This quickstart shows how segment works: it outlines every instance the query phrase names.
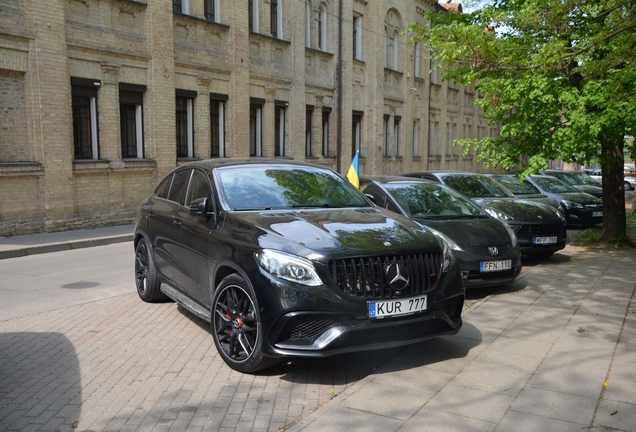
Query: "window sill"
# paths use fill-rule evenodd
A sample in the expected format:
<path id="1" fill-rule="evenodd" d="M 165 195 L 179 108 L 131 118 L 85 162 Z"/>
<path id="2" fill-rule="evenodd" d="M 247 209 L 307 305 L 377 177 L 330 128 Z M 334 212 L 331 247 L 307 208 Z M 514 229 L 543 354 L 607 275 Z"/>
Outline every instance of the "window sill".
<path id="1" fill-rule="evenodd" d="M 88 159 L 84 160 L 80 159 L 73 160 L 73 171 L 107 171 L 110 167 L 110 160 L 105 160 L 101 159 L 97 160 Z"/>
<path id="2" fill-rule="evenodd" d="M 177 12 L 173 12 L 174 15 L 186 19 L 202 23 L 218 26 L 225 29 L 229 29 L 230 27 L 229 25 L 215 22 L 211 21 L 209 21 L 206 19 L 191 15 Z"/>
<path id="3" fill-rule="evenodd" d="M 0 176 L 20 176 L 25 175 L 29 176 L 32 175 L 39 176 L 44 175 L 44 168 L 42 164 L 37 162 L 0 162 Z"/>
<path id="4" fill-rule="evenodd" d="M 286 40 L 271 36 L 271 35 L 264 34 L 251 31 L 250 32 L 250 36 L 254 36 L 262 38 L 281 43 L 287 45 L 291 45 L 291 41 Z"/>
<path id="5" fill-rule="evenodd" d="M 135 0 L 118 0 L 125 3 L 130 3 L 141 6 L 146 7 L 149 5 L 147 3 Z"/>
<path id="6" fill-rule="evenodd" d="M 305 51 L 310 53 L 314 53 L 318 55 L 323 55 L 331 57 L 335 56 L 334 55 L 334 53 L 333 53 L 319 49 L 309 47 L 305 47 Z"/>
<path id="7" fill-rule="evenodd" d="M 122 159 L 125 169 L 133 169 L 137 168 L 148 169 L 152 169 L 156 168 L 157 163 L 155 160 L 149 159 L 125 158 Z"/>

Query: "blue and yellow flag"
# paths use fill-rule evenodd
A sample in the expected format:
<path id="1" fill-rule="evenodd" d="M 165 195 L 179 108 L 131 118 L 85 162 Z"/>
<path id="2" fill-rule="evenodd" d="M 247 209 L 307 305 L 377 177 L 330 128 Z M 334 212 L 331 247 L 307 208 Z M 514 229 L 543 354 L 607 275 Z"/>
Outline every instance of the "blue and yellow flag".
<path id="1" fill-rule="evenodd" d="M 358 152 L 356 152 L 356 154 L 353 159 L 350 167 L 347 174 L 347 177 L 351 184 L 352 184 L 357 188 L 359 188 L 360 184 L 359 177 L 359 165 Z"/>

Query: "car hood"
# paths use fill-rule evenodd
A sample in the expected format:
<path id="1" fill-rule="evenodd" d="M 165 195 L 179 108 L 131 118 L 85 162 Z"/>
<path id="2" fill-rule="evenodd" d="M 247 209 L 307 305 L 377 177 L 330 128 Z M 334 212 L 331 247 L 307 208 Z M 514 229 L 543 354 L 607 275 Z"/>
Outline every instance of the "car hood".
<path id="1" fill-rule="evenodd" d="M 474 201 L 483 208 L 491 208 L 503 212 L 507 214 L 517 221 L 526 222 L 563 223 L 563 221 L 557 214 L 556 209 L 550 207 L 539 203 L 512 198 L 475 198 Z"/>
<path id="2" fill-rule="evenodd" d="M 558 206 L 558 201 L 551 197 L 543 194 L 528 194 L 526 195 L 520 195 L 519 197 L 525 200 L 529 200 L 533 202 L 537 202 L 551 206 L 557 208 Z"/>
<path id="3" fill-rule="evenodd" d="M 579 192 L 570 192 L 566 193 L 559 194 L 562 200 L 567 200 L 583 204 L 601 204 L 602 200 L 594 196 L 587 193 Z"/>
<path id="4" fill-rule="evenodd" d="M 455 219 L 448 220 L 417 218 L 415 220 L 424 225 L 432 228 L 440 232 L 448 237 L 460 246 L 475 245 L 497 245 L 512 242 L 509 234 L 503 223 L 493 218 Z"/>
<path id="5" fill-rule="evenodd" d="M 239 220 L 243 233 L 250 230 L 256 238 L 252 239 L 259 247 L 281 250 L 318 260 L 335 258 L 339 256 L 366 255 L 370 249 L 377 253 L 385 250 L 387 254 L 411 253 L 426 251 L 440 251 L 440 244 L 436 236 L 413 221 L 383 209 L 366 208 L 362 209 L 294 210 L 258 212 L 235 212 L 231 214 Z"/>
<path id="6" fill-rule="evenodd" d="M 582 192 L 590 194 L 596 194 L 602 191 L 602 187 L 601 186 L 583 185 L 573 185 L 576 189 Z"/>

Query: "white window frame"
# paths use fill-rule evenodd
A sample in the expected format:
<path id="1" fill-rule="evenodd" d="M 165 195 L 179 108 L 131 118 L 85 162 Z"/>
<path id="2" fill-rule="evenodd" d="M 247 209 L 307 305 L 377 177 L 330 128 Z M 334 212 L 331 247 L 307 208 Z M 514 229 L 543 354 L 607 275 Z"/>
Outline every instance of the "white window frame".
<path id="1" fill-rule="evenodd" d="M 189 0 L 182 0 L 181 6 L 182 8 L 182 13 L 186 15 L 190 15 Z"/>
<path id="2" fill-rule="evenodd" d="M 362 60 L 362 26 L 361 24 L 362 20 L 362 16 L 354 15 L 354 20 L 353 24 L 356 29 L 356 36 L 353 42 L 354 46 L 354 60 Z"/>
<path id="3" fill-rule="evenodd" d="M 92 150 L 93 160 L 99 160 L 98 132 L 97 127 L 97 98 L 91 95 L 90 100 L 91 126 L 91 144 Z"/>
<path id="4" fill-rule="evenodd" d="M 286 113 L 286 108 L 282 106 L 276 106 L 274 109 L 279 111 L 279 137 L 278 135 L 280 146 L 279 152 L 281 157 L 285 157 L 285 135 Z"/>
<path id="5" fill-rule="evenodd" d="M 399 54 L 398 50 L 399 44 L 399 35 L 396 30 L 393 35 L 393 40 L 392 61 L 392 69 L 396 71 L 398 70 L 398 64 L 399 58 L 398 54 Z"/>
<path id="6" fill-rule="evenodd" d="M 414 66 L 414 76 L 417 78 L 421 77 L 420 76 L 420 45 L 419 43 L 415 43 Z"/>
<path id="7" fill-rule="evenodd" d="M 312 7 L 309 1 L 310 0 L 306 0 L 305 5 L 305 47 L 310 49 L 311 45 L 311 13 Z"/>
<path id="8" fill-rule="evenodd" d="M 254 146 L 254 155 L 251 155 L 251 141 L 250 143 L 250 155 L 253 157 L 262 157 L 262 118 L 263 106 L 258 106 L 256 109 L 255 139 Z M 252 132 L 250 129 L 250 140 L 251 140 Z"/>
<path id="9" fill-rule="evenodd" d="M 253 0 L 252 3 L 252 15 L 253 19 L 252 26 L 252 31 L 255 33 L 260 33 L 260 27 L 259 23 L 260 19 L 259 10 L 259 1 L 261 0 Z"/>
<path id="10" fill-rule="evenodd" d="M 319 11 L 320 17 L 320 23 L 321 29 L 320 33 L 321 37 L 319 42 L 319 46 L 320 50 L 326 52 L 327 50 L 327 18 L 328 16 L 325 3 L 321 3 Z"/>
<path id="11" fill-rule="evenodd" d="M 330 126 L 330 112 L 323 110 L 321 119 L 322 135 L 322 141 L 323 157 L 329 157 L 329 142 L 330 144 L 329 136 L 330 130 L 329 132 Z M 325 123 L 325 116 L 327 116 L 327 120 Z"/>
<path id="12" fill-rule="evenodd" d="M 413 124 L 413 156 L 418 158 L 419 154 L 419 119 L 414 119 Z"/>
<path id="13" fill-rule="evenodd" d="M 389 123 L 390 117 L 386 115 L 383 118 L 383 144 L 382 142 L 383 148 L 383 156 L 389 156 L 388 143 L 389 139 L 388 138 Z"/>

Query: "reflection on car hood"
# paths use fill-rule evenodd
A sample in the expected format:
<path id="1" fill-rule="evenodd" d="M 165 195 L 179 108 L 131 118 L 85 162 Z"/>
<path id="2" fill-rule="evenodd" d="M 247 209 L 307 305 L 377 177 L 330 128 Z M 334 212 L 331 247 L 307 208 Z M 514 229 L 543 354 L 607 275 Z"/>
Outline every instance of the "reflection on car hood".
<path id="1" fill-rule="evenodd" d="M 602 200 L 594 196 L 587 193 L 579 192 L 569 192 L 560 194 L 561 199 L 575 202 L 583 204 L 587 204 L 591 203 L 598 204 L 602 203 Z"/>
<path id="2" fill-rule="evenodd" d="M 511 242 L 510 236 L 503 223 L 493 218 L 455 219 L 446 220 L 438 219 L 430 219 L 416 218 L 415 220 L 444 234 L 461 246 L 470 245 L 491 245 L 502 244 Z"/>
<path id="3" fill-rule="evenodd" d="M 388 254 L 418 252 L 424 250 L 439 251 L 440 247 L 436 237 L 413 221 L 383 209 L 366 208 L 358 210 L 347 209 L 293 210 L 258 212 L 235 212 L 231 214 L 247 225 L 240 228 L 254 228 L 258 237 L 257 241 L 260 247 L 286 251 L 300 255 L 314 254 L 314 259 L 318 258 L 315 254 L 333 257 L 343 254 L 350 255 L 359 253 L 364 256 L 368 250 L 384 251 Z"/>
<path id="4" fill-rule="evenodd" d="M 514 218 L 517 221 L 527 222 L 562 223 L 562 221 L 558 216 L 555 209 L 546 206 L 539 203 L 511 198 L 478 198 L 473 200 L 484 208 L 492 208 L 503 212 Z"/>
<path id="5" fill-rule="evenodd" d="M 601 186 L 586 185 L 573 185 L 575 188 L 582 192 L 592 194 L 598 193 L 603 190 Z"/>
<path id="6" fill-rule="evenodd" d="M 520 195 L 519 197 L 523 199 L 532 201 L 533 202 L 537 202 L 548 205 L 554 207 L 558 207 L 558 201 L 555 199 L 546 195 L 542 194 L 531 194 L 527 195 Z"/>

